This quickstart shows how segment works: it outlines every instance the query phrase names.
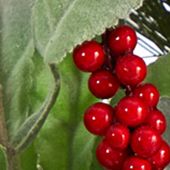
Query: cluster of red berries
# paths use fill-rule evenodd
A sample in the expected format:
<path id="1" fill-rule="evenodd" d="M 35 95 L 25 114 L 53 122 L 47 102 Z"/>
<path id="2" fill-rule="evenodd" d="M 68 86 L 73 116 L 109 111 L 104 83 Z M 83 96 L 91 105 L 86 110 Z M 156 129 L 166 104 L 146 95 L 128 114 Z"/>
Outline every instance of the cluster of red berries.
<path id="1" fill-rule="evenodd" d="M 108 170 L 163 170 L 167 166 L 170 161 L 170 146 L 165 142 L 161 136 L 166 128 L 166 120 L 162 112 L 157 109 L 157 105 L 159 100 L 159 92 L 153 84 L 149 83 L 142 83 L 147 73 L 147 67 L 142 58 L 133 54 L 133 51 L 137 42 L 137 37 L 135 31 L 128 26 L 124 25 L 111 30 L 107 30 L 102 37 L 102 43 L 99 43 L 93 40 L 91 41 L 87 41 L 75 48 L 73 54 L 73 58 L 76 65 L 79 69 L 85 72 L 91 72 L 88 83 L 89 89 L 94 96 L 101 99 L 107 99 L 113 97 L 120 87 L 125 90 L 125 96 L 119 101 L 117 105 L 113 107 L 110 105 L 105 103 L 99 102 L 92 105 L 85 111 L 84 118 L 84 123 L 87 129 L 93 134 L 102 136 L 102 140 L 96 150 L 96 157 L 101 165 Z"/>

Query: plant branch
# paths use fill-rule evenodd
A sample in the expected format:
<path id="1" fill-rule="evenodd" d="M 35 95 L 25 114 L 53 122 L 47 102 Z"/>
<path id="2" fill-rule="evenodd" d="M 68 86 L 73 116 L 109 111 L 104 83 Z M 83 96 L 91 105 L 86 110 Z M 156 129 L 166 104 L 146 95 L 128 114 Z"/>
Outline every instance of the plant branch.
<path id="1" fill-rule="evenodd" d="M 46 99 L 44 103 L 38 112 L 31 115 L 23 124 L 16 134 L 12 139 L 12 145 L 14 146 L 17 153 L 20 152 L 28 146 L 33 140 L 36 136 L 38 132 L 39 132 L 45 121 L 55 102 L 59 92 L 60 85 L 60 81 L 58 71 L 55 65 L 54 64 L 50 64 L 49 66 L 53 76 L 54 80 L 54 88 L 53 88 L 51 93 L 50 94 Z"/>
<path id="2" fill-rule="evenodd" d="M 8 137 L 6 125 L 5 121 L 5 117 L 3 105 L 3 98 L 2 91 L 2 87 L 0 84 L 0 144 L 4 146 L 5 147 L 9 146 L 8 145 Z"/>
<path id="3" fill-rule="evenodd" d="M 8 170 L 15 170 L 17 166 L 17 162 L 15 160 L 15 150 L 11 147 L 13 146 L 9 145 L 9 140 L 8 133 L 6 125 L 5 116 L 3 104 L 3 89 L 1 84 L 0 86 L 0 143 L 5 149 L 7 157 L 8 164 L 7 166 Z"/>

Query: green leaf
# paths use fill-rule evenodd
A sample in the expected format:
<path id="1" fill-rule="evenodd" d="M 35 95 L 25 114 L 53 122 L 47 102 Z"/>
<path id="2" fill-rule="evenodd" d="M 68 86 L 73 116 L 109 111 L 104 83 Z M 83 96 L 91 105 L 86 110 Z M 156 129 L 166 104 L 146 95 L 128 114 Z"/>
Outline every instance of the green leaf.
<path id="1" fill-rule="evenodd" d="M 148 82 L 150 82 L 157 86 L 158 90 L 159 89 L 161 96 L 170 96 L 170 90 L 169 86 L 170 82 L 170 66 L 169 68 L 170 62 L 170 54 L 167 54 L 169 55 L 159 57 L 159 59 L 154 63 L 149 66 L 148 70 L 148 74 L 146 80 Z"/>
<path id="2" fill-rule="evenodd" d="M 71 52 L 74 46 L 86 40 L 93 39 L 95 35 L 99 35 L 103 33 L 107 27 L 113 26 L 117 23 L 119 18 L 123 18 L 127 17 L 131 9 L 136 7 L 140 5 L 141 0 L 121 0 L 123 1 L 115 0 L 92 0 L 94 1 L 88 0 L 85 1 L 81 0 L 37 0 L 34 8 L 33 17 L 34 35 L 37 49 L 45 59 L 46 62 L 51 63 L 57 63 L 61 62 L 66 55 L 67 52 Z"/>
<path id="3" fill-rule="evenodd" d="M 7 170 L 7 160 L 5 152 L 5 150 L 0 144 L 0 169 L 3 170 Z"/>
<path id="4" fill-rule="evenodd" d="M 57 169 L 64 170 L 68 168 L 68 161 L 71 156 L 68 151 L 69 150 L 70 142 L 71 142 L 68 135 L 69 131 L 66 125 L 61 122 L 51 115 L 49 115 L 44 127 L 42 130 L 35 143 L 37 154 L 38 152 L 39 158 L 39 166 L 43 168 L 41 169 L 48 170 L 52 170 Z"/>
<path id="5" fill-rule="evenodd" d="M 33 81 L 33 77 L 34 65 L 31 58 L 33 55 L 33 49 L 32 41 L 28 46 L 25 53 L 23 54 L 16 64 L 8 78 L 8 79 L 5 83 L 5 111 L 7 114 L 8 120 L 9 122 L 10 136 L 13 136 L 10 134 L 15 134 L 15 133 L 20 125 L 24 120 L 30 113 L 30 107 L 31 101 L 30 94 L 32 90 L 33 86 L 32 81 Z"/>
<path id="6" fill-rule="evenodd" d="M 87 82 L 89 74 L 79 72 L 75 67 L 72 61 L 72 57 L 69 55 L 59 66 L 60 75 L 61 79 L 61 87 L 58 99 L 54 108 L 50 114 L 43 128 L 35 142 L 36 150 L 39 157 L 39 164 L 43 169 L 48 170 L 60 169 L 61 170 L 67 170 L 65 169 L 74 170 L 76 166 L 79 170 L 81 167 L 87 170 L 89 169 L 92 160 L 91 151 L 93 147 L 94 143 L 94 137 L 90 133 L 86 131 L 82 124 L 84 110 L 90 105 L 98 100 L 92 96 L 88 89 Z M 82 161 L 79 160 L 82 159 Z"/>
<path id="7" fill-rule="evenodd" d="M 3 86 L 4 92 L 4 104 L 6 116 L 8 122 L 7 126 L 8 125 L 10 136 L 15 132 L 26 117 L 29 113 L 29 111 L 31 100 L 29 96 L 33 85 L 32 83 L 34 71 L 34 65 L 32 61 L 32 57 L 34 53 L 34 48 L 31 29 L 31 13 L 32 7 L 34 0 L 1 0 L 2 7 L 1 16 L 2 26 L 0 32 L 0 39 L 1 37 L 0 44 L 1 51 L 0 60 L 0 80 Z"/>
<path id="8" fill-rule="evenodd" d="M 92 135 L 89 135 L 89 133 L 86 128 L 85 128 L 83 123 L 81 122 L 77 128 L 76 132 L 75 130 L 75 135 L 73 141 L 73 158 L 72 169 L 74 170 L 79 169 L 84 170 L 88 170 L 90 168 L 91 164 L 92 156 L 96 153 L 94 152 L 93 154 L 92 150 L 95 143 L 96 136 Z M 87 160 L 88 158 L 88 161 L 84 161 Z"/>

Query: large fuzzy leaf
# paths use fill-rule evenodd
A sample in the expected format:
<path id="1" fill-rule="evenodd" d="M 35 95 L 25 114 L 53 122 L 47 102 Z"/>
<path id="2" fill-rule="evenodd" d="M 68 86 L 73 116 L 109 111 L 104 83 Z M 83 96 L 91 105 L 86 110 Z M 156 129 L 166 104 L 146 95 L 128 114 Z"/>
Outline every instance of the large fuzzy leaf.
<path id="1" fill-rule="evenodd" d="M 118 21 L 119 18 L 123 18 L 127 17 L 131 9 L 136 7 L 140 5 L 141 0 L 121 0 L 123 1 L 115 0 L 85 0 L 87 1 L 81 0 L 37 0 L 34 8 L 33 17 L 34 35 L 37 48 L 43 57 L 45 57 L 45 61 L 50 63 L 57 62 L 59 63 L 65 56 L 67 52 L 72 50 L 74 46 L 82 42 L 82 41 L 94 38 L 95 35 L 99 35 L 105 31 L 106 27 L 110 27 L 115 25 Z"/>
<path id="2" fill-rule="evenodd" d="M 6 120 L 8 131 L 10 138 L 15 135 L 17 131 L 21 125 L 28 117 L 32 113 L 40 106 L 39 96 L 37 96 L 36 81 L 38 77 L 39 73 L 44 64 L 43 62 L 37 62 L 37 58 L 41 57 L 35 53 L 34 42 L 33 42 L 31 21 L 32 9 L 34 4 L 34 0 L 0 0 L 0 82 L 3 87 L 3 91 L 4 101 L 3 99 Z M 20 166 L 22 170 L 30 169 L 32 170 L 36 169 L 37 160 L 37 156 L 35 151 L 33 147 L 26 150 L 22 155 L 18 155 L 18 159 L 21 164 Z M 2 165 L 3 167 L 2 161 L 0 164 L 0 170 Z M 50 72 L 47 76 L 50 77 Z M 48 86 L 43 87 L 48 89 Z M 46 84 L 53 84 L 49 82 Z"/>
<path id="3" fill-rule="evenodd" d="M 34 65 L 32 61 L 32 57 L 34 53 L 34 48 L 31 30 L 31 16 L 32 6 L 35 0 L 1 0 L 1 25 L 2 23 L 0 34 L 0 46 L 1 50 L 0 61 L 0 80 L 4 90 L 4 104 L 6 116 L 8 123 L 8 127 L 10 131 L 10 137 L 16 130 L 29 113 L 29 108 L 31 101 L 29 96 L 32 88 L 32 84 L 34 68 Z"/>

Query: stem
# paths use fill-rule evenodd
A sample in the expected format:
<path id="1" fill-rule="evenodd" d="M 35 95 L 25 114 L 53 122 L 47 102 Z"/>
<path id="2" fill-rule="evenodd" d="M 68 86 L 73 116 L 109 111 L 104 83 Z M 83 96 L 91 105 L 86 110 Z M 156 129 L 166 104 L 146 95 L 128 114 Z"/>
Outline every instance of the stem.
<path id="1" fill-rule="evenodd" d="M 9 148 L 8 147 L 6 152 L 7 154 L 8 168 L 8 170 L 18 170 L 18 162 L 16 158 L 16 154 L 14 150 L 15 149 Z"/>
<path id="2" fill-rule="evenodd" d="M 0 84 L 0 144 L 4 146 L 5 147 L 9 146 L 8 145 L 8 137 L 6 125 L 5 121 L 5 117 L 3 105 L 3 98 L 2 91 L 2 87 Z"/>
<path id="3" fill-rule="evenodd" d="M 0 143 L 6 150 L 7 160 L 8 164 L 7 166 L 8 170 L 16 170 L 17 165 L 17 161 L 15 161 L 15 152 L 13 148 L 9 145 L 9 139 L 7 129 L 5 118 L 5 116 L 3 104 L 3 92 L 2 85 L 0 85 Z"/>

